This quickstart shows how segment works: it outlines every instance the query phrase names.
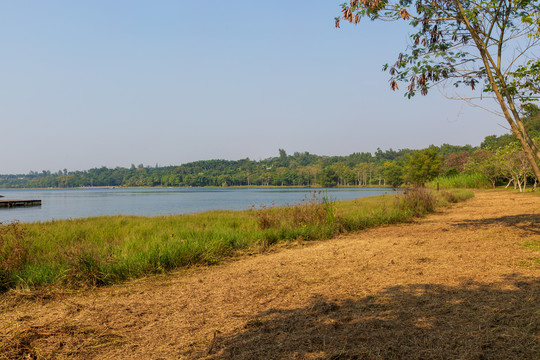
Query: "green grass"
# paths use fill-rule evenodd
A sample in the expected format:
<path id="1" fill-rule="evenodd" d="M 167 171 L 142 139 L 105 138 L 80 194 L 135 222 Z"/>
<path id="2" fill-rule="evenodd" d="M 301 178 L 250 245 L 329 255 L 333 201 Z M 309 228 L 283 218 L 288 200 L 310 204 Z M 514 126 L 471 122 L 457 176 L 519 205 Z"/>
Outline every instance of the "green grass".
<path id="1" fill-rule="evenodd" d="M 455 189 L 459 188 L 480 189 L 485 189 L 492 188 L 491 182 L 484 176 L 480 174 L 463 174 L 465 173 L 446 177 L 438 177 L 431 181 L 428 186 L 432 188 L 436 188 L 438 181 L 440 189 Z"/>
<path id="2" fill-rule="evenodd" d="M 263 250 L 276 243 L 284 241 L 326 239 L 341 233 L 361 230 L 369 227 L 406 221 L 433 211 L 436 207 L 471 197 L 474 193 L 461 190 L 440 193 L 420 188 L 401 195 L 390 195 L 347 201 L 335 202 L 323 195 L 297 206 L 239 211 L 214 211 L 190 215 L 150 217 L 115 216 L 33 223 L 16 223 L 0 225 L 0 292 L 15 288 L 36 288 L 49 285 L 71 287 L 97 286 L 117 283 L 130 279 L 195 265 L 208 265 L 217 263 L 242 251 Z"/>
<path id="3" fill-rule="evenodd" d="M 536 251 L 540 251 L 540 240 L 529 240 L 525 242 L 524 245 L 526 247 Z"/>
<path id="4" fill-rule="evenodd" d="M 540 252 L 540 240 L 536 239 L 531 239 L 533 240 L 528 240 L 523 243 L 523 246 L 532 250 L 536 252 Z M 540 257 L 537 257 L 530 260 L 534 263 L 540 263 Z"/>

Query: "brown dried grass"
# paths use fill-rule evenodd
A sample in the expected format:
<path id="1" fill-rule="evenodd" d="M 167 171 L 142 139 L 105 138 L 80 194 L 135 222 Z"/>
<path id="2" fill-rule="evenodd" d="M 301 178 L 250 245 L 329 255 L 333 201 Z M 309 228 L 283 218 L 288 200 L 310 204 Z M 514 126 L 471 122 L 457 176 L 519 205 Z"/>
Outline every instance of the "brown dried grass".
<path id="1" fill-rule="evenodd" d="M 122 343 L 122 336 L 95 326 L 83 324 L 79 322 L 58 321 L 54 323 L 36 326 L 25 327 L 7 332 L 0 341 L 0 359 L 53 359 L 65 357 L 78 358 L 84 358 L 90 356 L 103 347 L 112 346 L 116 346 Z M 19 321 L 24 321 L 26 320 L 23 316 Z"/>

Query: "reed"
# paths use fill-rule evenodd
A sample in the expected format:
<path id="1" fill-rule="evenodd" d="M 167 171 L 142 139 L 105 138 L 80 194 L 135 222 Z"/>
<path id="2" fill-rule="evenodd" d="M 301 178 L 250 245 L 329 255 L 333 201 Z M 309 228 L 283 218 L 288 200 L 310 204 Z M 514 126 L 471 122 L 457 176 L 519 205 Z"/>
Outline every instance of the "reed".
<path id="1" fill-rule="evenodd" d="M 436 206 L 440 206 L 472 196 L 472 192 L 454 191 L 448 192 L 451 196 L 423 189 L 410 191 L 404 194 L 383 196 L 346 201 L 334 201 L 325 194 L 319 193 L 299 205 L 276 208 L 255 208 L 245 211 L 214 211 L 188 215 L 151 217 L 113 216 L 34 223 L 15 223 L 0 225 L 0 292 L 15 288 L 36 288 L 50 285 L 74 288 L 107 285 L 183 267 L 214 264 L 244 251 L 263 251 L 276 243 L 285 241 L 327 239 L 341 233 L 361 230 L 369 227 L 406 221 L 434 210 Z"/>
<path id="2" fill-rule="evenodd" d="M 439 182 L 439 189 L 455 189 L 459 188 L 476 189 L 485 189 L 492 188 L 492 184 L 484 175 L 480 174 L 473 174 L 461 173 L 456 175 L 445 177 L 438 177 L 431 181 L 428 186 L 432 188 L 436 188 Z"/>

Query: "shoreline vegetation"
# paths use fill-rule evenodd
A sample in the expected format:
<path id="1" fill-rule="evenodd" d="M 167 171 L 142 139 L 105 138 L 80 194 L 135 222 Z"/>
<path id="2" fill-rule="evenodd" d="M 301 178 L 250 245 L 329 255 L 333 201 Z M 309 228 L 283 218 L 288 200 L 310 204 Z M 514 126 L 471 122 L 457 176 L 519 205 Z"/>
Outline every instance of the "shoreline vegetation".
<path id="1" fill-rule="evenodd" d="M 323 189 L 338 189 L 361 188 L 385 188 L 392 189 L 392 185 L 342 185 L 326 188 L 316 185 L 246 185 L 216 186 L 164 186 L 160 185 L 154 186 L 95 186 L 63 187 L 62 188 L 56 187 L 36 187 L 26 188 L 0 187 L 0 191 L 3 190 L 70 190 L 107 189 L 266 189 L 264 188 L 273 189 L 287 188 L 298 189 L 312 189 L 316 190 Z M 395 188 L 406 188 L 401 186 Z"/>
<path id="2" fill-rule="evenodd" d="M 437 192 L 424 188 L 414 188 L 397 195 L 386 195 L 346 201 L 335 201 L 322 191 L 314 192 L 311 198 L 296 206 L 272 208 L 255 208 L 243 211 L 212 211 L 194 214 L 156 217 L 110 216 L 36 223 L 15 223 L 0 225 L 0 294 L 14 288 L 34 290 L 44 287 L 79 288 L 108 285 L 153 274 L 163 273 L 183 267 L 217 264 L 228 258 L 250 253 L 264 252 L 280 243 L 328 239 L 340 234 L 358 231 L 368 228 L 408 221 L 434 211 L 438 207 L 464 200 L 474 196 L 473 191 L 458 189 Z"/>
<path id="3" fill-rule="evenodd" d="M 162 166 L 138 165 L 132 164 L 129 168 L 119 167 L 111 168 L 103 167 L 80 171 L 71 171 L 65 169 L 54 172 L 47 170 L 39 171 L 31 171 L 27 174 L 0 174 L 0 188 L 66 188 L 111 186 L 120 187 L 195 187 L 270 186 L 315 186 L 319 187 L 381 185 L 391 184 L 389 179 L 395 176 L 394 170 L 389 164 L 406 162 L 409 157 L 420 151 L 408 149 L 383 151 L 379 149 L 374 153 L 364 152 L 341 156 L 322 156 L 304 152 L 296 152 L 290 156 L 284 149 L 279 149 L 279 156 L 258 160 L 252 160 L 248 158 L 237 160 L 224 160 L 220 159 L 196 161 L 179 165 Z M 475 148 L 469 145 L 459 146 L 445 144 L 435 148 L 441 157 L 445 158 L 455 153 L 472 152 Z M 440 170 L 444 173 L 453 168 L 453 163 Z"/>

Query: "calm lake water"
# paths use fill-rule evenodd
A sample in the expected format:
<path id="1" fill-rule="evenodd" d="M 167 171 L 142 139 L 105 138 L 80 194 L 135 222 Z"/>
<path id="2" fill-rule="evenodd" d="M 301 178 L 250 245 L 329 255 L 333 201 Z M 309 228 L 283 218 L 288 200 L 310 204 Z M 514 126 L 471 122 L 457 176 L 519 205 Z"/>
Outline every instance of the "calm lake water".
<path id="1" fill-rule="evenodd" d="M 0 222 L 7 223 L 15 220 L 26 222 L 46 221 L 54 219 L 83 218 L 104 215 L 128 215 L 151 216 L 182 214 L 221 209 L 232 210 L 240 210 L 263 206 L 277 206 L 297 204 L 310 198 L 313 192 L 326 189 L 285 188 L 255 189 L 251 188 L 227 189 L 164 189 L 147 188 L 143 189 L 71 189 L 67 190 L 55 189 L 0 189 L 0 194 L 6 199 L 19 199 L 24 200 L 39 199 L 43 201 L 41 207 L 12 208 L 8 209 L 0 208 Z M 342 188 L 326 190 L 333 200 L 349 200 L 362 197 L 375 196 L 394 192 L 387 188 Z"/>

